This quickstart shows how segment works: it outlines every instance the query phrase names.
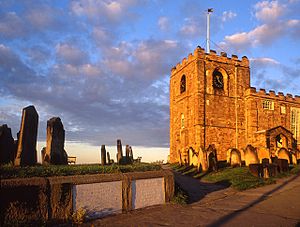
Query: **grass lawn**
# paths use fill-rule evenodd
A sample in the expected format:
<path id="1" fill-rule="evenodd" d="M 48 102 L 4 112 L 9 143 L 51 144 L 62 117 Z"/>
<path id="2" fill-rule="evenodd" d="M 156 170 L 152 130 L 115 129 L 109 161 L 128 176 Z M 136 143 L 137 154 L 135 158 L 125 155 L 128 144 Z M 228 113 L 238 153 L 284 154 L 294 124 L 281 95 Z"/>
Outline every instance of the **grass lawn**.
<path id="1" fill-rule="evenodd" d="M 196 168 L 186 167 L 180 166 L 177 164 L 172 164 L 171 166 L 175 171 L 180 172 L 184 175 L 188 175 L 198 179 L 205 182 L 216 183 L 228 184 L 232 187 L 238 190 L 244 190 L 258 187 L 270 184 L 276 183 L 276 179 L 289 176 L 293 174 L 300 174 L 300 165 L 293 167 L 290 171 L 286 173 L 280 174 L 278 176 L 266 179 L 258 178 L 252 175 L 247 167 L 235 167 L 237 168 L 228 167 L 220 169 L 216 172 L 197 172 Z"/>
<path id="2" fill-rule="evenodd" d="M 44 166 L 40 165 L 24 167 L 15 167 L 11 165 L 4 165 L 0 166 L 0 175 L 1 179 L 19 178 L 38 177 L 62 176 L 73 175 L 96 174 L 115 173 L 138 172 L 151 171 L 156 170 L 160 170 L 162 166 L 158 165 L 145 163 L 138 163 L 130 165 L 120 165 L 114 164 L 107 166 L 102 166 L 99 164 L 70 165 L 54 165 Z"/>

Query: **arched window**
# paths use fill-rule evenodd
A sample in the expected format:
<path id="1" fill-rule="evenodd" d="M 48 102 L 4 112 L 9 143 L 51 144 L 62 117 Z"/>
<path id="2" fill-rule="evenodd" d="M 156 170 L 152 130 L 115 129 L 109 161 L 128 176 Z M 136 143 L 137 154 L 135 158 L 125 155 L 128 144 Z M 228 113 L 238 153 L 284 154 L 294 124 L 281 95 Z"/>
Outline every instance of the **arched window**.
<path id="1" fill-rule="evenodd" d="M 213 86 L 216 88 L 223 89 L 224 86 L 223 77 L 222 73 L 216 69 L 215 71 L 214 69 L 213 76 Z"/>
<path id="2" fill-rule="evenodd" d="M 180 93 L 182 93 L 186 91 L 186 77 L 184 74 L 181 78 L 180 85 Z"/>

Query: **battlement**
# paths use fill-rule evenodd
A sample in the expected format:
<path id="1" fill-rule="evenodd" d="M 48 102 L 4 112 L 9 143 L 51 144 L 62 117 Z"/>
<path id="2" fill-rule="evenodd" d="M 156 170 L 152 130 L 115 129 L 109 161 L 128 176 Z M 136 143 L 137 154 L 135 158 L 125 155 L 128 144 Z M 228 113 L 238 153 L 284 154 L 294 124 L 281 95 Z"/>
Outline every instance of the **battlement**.
<path id="1" fill-rule="evenodd" d="M 247 89 L 245 94 L 247 95 L 245 96 L 251 96 L 251 95 L 255 96 L 259 96 L 263 98 L 267 98 L 279 100 L 288 101 L 299 103 L 300 103 L 300 96 L 297 95 L 293 96 L 294 95 L 287 93 L 285 96 L 283 92 L 279 92 L 276 94 L 274 90 L 270 90 L 269 92 L 266 92 L 266 90 L 261 88 L 258 92 L 255 87 L 251 87 Z"/>
<path id="2" fill-rule="evenodd" d="M 226 52 L 220 52 L 219 56 L 215 50 L 210 50 L 210 53 L 205 53 L 205 49 L 199 46 L 194 50 L 194 54 L 190 53 L 187 58 L 183 58 L 181 62 L 177 63 L 176 66 L 173 67 L 171 71 L 172 74 L 175 73 L 183 68 L 192 61 L 200 58 L 201 59 L 212 61 L 216 61 L 216 62 L 234 65 L 246 67 L 249 67 L 249 62 L 248 57 L 244 56 L 240 59 L 239 60 L 238 56 L 233 54 L 231 57 L 232 58 L 228 57 Z"/>

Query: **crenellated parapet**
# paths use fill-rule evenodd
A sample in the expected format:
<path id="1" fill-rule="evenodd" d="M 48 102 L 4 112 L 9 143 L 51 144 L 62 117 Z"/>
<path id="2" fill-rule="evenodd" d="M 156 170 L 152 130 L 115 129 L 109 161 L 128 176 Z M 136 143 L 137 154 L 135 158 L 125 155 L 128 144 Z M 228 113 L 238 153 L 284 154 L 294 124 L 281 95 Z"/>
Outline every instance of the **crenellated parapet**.
<path id="1" fill-rule="evenodd" d="M 227 56 L 227 54 L 228 53 L 222 52 L 220 52 L 219 56 L 215 50 L 210 50 L 210 53 L 205 53 L 205 49 L 199 46 L 194 50 L 194 54 L 190 53 L 187 57 L 183 58 L 181 62 L 178 63 L 172 68 L 171 73 L 174 74 L 179 71 L 191 62 L 198 59 L 203 59 L 208 61 L 212 61 L 225 64 L 232 65 L 236 66 L 249 67 L 249 62 L 248 58 L 244 55 L 240 60 L 237 55 L 232 54 L 231 58 Z"/>
<path id="2" fill-rule="evenodd" d="M 274 90 L 271 90 L 268 92 L 267 93 L 265 89 L 260 89 L 257 91 L 255 87 L 251 87 L 246 90 L 245 95 L 247 97 L 252 96 L 259 97 L 267 99 L 274 99 L 278 100 L 287 101 L 298 103 L 300 104 L 300 96 L 297 95 L 293 96 L 294 95 L 287 93 L 285 96 L 283 92 L 279 92 L 276 94 Z"/>

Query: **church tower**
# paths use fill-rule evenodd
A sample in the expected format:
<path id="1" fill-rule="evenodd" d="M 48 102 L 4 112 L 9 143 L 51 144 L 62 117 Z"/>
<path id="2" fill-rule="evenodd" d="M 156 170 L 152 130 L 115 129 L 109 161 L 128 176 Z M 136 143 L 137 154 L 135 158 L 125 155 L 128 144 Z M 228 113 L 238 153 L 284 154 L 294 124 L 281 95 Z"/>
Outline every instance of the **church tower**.
<path id="1" fill-rule="evenodd" d="M 246 126 L 244 95 L 247 89 L 250 88 L 250 72 L 248 58 L 243 56 L 241 60 L 234 54 L 230 59 L 223 51 L 219 56 L 212 49 L 208 55 L 205 50 L 198 46 L 192 54 L 185 58 L 172 69 L 170 80 L 170 162 L 180 162 L 191 163 L 191 153 L 199 153 L 201 149 L 205 149 L 210 145 L 214 145 L 217 151 L 218 160 L 226 160 L 226 153 L 229 148 L 244 148 L 246 144 L 246 140 L 245 136 Z"/>

